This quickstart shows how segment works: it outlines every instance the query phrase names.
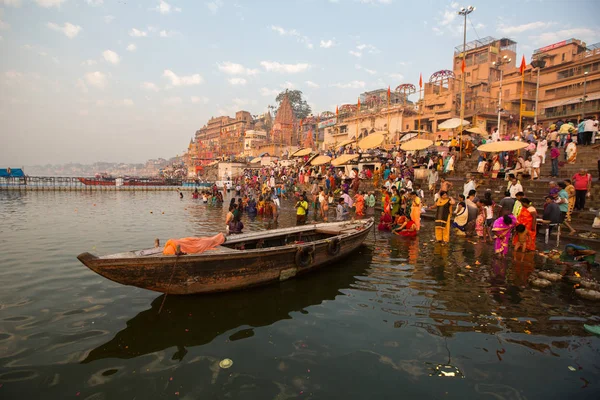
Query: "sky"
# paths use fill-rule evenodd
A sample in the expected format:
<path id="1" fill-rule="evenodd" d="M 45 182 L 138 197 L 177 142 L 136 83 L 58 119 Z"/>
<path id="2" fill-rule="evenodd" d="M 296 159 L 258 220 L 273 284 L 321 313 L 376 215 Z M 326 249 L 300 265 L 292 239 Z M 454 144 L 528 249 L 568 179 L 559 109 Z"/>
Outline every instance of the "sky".
<path id="1" fill-rule="evenodd" d="M 418 84 L 421 72 L 425 82 L 434 71 L 452 68 L 453 48 L 462 44 L 464 19 L 456 11 L 470 5 L 477 7 L 467 20 L 467 41 L 487 37 L 508 37 L 518 42 L 517 54 L 529 60 L 534 49 L 574 37 L 591 44 L 600 42 L 599 7 L 598 0 L 547 1 L 534 0 L 476 1 L 466 4 L 441 0 L 404 1 L 400 0 L 145 0 L 0 0 L 0 165 L 13 167 L 76 162 L 89 164 L 99 161 L 137 163 L 153 158 L 181 155 L 198 129 L 214 116 L 233 115 L 239 109 L 261 114 L 274 104 L 277 93 L 287 88 L 301 90 L 314 112 L 334 111 L 336 105 L 355 102 L 361 92 L 407 83 Z"/>

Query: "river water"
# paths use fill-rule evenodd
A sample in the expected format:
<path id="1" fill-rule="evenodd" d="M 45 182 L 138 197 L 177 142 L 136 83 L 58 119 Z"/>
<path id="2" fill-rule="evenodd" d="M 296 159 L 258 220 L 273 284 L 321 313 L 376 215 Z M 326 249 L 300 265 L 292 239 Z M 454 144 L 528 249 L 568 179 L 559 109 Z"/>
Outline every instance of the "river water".
<path id="1" fill-rule="evenodd" d="M 184 200 L 175 192 L 0 192 L 0 285 L 0 399 L 217 399 L 221 398 L 266 399 L 310 398 L 321 399 L 412 398 L 553 399 L 600 398 L 600 338 L 585 333 L 583 323 L 600 324 L 600 306 L 575 297 L 571 285 L 560 283 L 548 289 L 534 289 L 526 283 L 532 268 L 553 268 L 552 262 L 532 253 L 519 260 L 498 261 L 491 258 L 492 246 L 454 239 L 447 248 L 433 244 L 432 222 L 425 222 L 419 238 L 410 239 L 371 233 L 363 247 L 343 262 L 294 280 L 245 291 L 205 296 L 167 297 L 162 313 L 157 313 L 164 296 L 157 293 L 117 284 L 98 276 L 77 261 L 76 256 L 83 251 L 105 254 L 153 246 L 154 238 L 210 235 L 221 229 L 227 209 L 207 206 L 185 194 Z M 284 201 L 280 228 L 294 223 L 293 203 Z M 246 231 L 266 229 L 264 221 L 245 221 Z M 227 357 L 234 362 L 230 369 L 219 368 L 219 362 Z"/>

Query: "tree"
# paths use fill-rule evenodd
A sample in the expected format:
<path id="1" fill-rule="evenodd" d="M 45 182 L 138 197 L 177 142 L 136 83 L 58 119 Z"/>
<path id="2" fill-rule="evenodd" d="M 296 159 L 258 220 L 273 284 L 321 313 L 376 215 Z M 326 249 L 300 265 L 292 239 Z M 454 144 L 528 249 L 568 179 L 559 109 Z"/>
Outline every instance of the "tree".
<path id="1" fill-rule="evenodd" d="M 302 97 L 302 92 L 299 90 L 290 90 L 286 89 L 285 91 L 280 93 L 276 98 L 276 100 L 280 105 L 283 99 L 286 94 L 294 112 L 295 117 L 299 119 L 303 119 L 310 115 L 312 110 L 306 101 Z"/>

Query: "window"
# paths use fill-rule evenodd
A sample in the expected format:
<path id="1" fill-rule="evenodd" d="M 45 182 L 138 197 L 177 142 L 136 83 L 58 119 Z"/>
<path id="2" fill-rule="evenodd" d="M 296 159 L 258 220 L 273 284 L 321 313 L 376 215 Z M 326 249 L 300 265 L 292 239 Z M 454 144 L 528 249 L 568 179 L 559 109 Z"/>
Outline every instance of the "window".
<path id="1" fill-rule="evenodd" d="M 347 131 L 347 125 L 342 125 L 344 126 L 340 126 L 340 133 L 346 133 Z"/>
<path id="2" fill-rule="evenodd" d="M 565 60 L 565 53 L 562 53 L 561 61 L 564 62 Z"/>

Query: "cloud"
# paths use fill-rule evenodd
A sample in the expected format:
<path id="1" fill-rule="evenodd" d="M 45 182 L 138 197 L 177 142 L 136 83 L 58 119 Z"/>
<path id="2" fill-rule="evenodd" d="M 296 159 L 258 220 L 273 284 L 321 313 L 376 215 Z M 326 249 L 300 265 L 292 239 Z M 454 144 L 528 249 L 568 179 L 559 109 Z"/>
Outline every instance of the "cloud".
<path id="1" fill-rule="evenodd" d="M 319 88 L 320 86 L 318 84 L 311 81 L 306 81 L 305 83 L 308 87 L 315 88 Z"/>
<path id="2" fill-rule="evenodd" d="M 207 104 L 209 103 L 209 99 L 207 97 L 191 96 L 190 99 L 192 103 L 196 104 L 198 103 Z"/>
<path id="3" fill-rule="evenodd" d="M 525 24 L 512 26 L 506 25 L 502 23 L 498 26 L 497 31 L 505 35 L 512 35 L 522 33 L 526 31 L 533 30 L 539 30 L 547 28 L 557 23 L 554 22 L 547 22 L 538 21 Z"/>
<path id="4" fill-rule="evenodd" d="M 105 23 L 110 24 L 115 18 L 115 17 L 111 15 L 107 15 L 103 17 Z"/>
<path id="5" fill-rule="evenodd" d="M 246 85 L 247 81 L 246 79 L 242 78 L 231 78 L 227 81 L 232 85 Z"/>
<path id="6" fill-rule="evenodd" d="M 166 69 L 168 70 L 164 70 L 163 77 L 167 78 L 171 81 L 171 85 L 176 87 L 180 86 L 184 86 L 197 85 L 203 83 L 203 78 L 200 74 L 195 74 L 187 76 L 181 76 L 176 75 L 173 71 Z"/>
<path id="7" fill-rule="evenodd" d="M 113 51 L 109 50 L 105 50 L 102 54 L 104 59 L 108 62 L 114 65 L 115 65 L 119 64 L 120 60 L 120 58 L 118 54 Z"/>
<path id="8" fill-rule="evenodd" d="M 243 65 L 226 61 L 221 64 L 217 63 L 218 69 L 223 72 L 230 75 L 246 75 L 250 76 L 257 75 L 260 71 L 256 69 L 250 69 L 243 66 Z"/>
<path id="9" fill-rule="evenodd" d="M 86 0 L 86 3 L 91 6 L 93 7 L 97 7 L 103 5 L 104 0 Z"/>
<path id="10" fill-rule="evenodd" d="M 297 41 L 304 44 L 307 48 L 312 49 L 313 45 L 308 37 L 303 35 L 295 29 L 287 30 L 280 26 L 271 25 L 271 30 L 275 31 L 281 36 L 287 36 L 296 37 Z"/>
<path id="11" fill-rule="evenodd" d="M 380 53 L 380 50 L 376 47 L 374 45 L 368 44 L 359 44 L 355 47 L 360 51 L 366 51 L 370 54 L 376 54 Z"/>
<path id="12" fill-rule="evenodd" d="M 260 63 L 263 68 L 270 72 L 287 73 L 293 74 L 294 73 L 304 72 L 310 68 L 310 64 L 306 63 L 288 64 L 283 64 L 278 62 L 268 61 L 261 61 Z"/>
<path id="13" fill-rule="evenodd" d="M 328 40 L 321 40 L 320 43 L 320 47 L 323 48 L 330 48 L 336 45 L 335 40 L 330 39 Z"/>
<path id="14" fill-rule="evenodd" d="M 166 38 L 175 36 L 179 34 L 179 32 L 175 31 L 173 31 L 161 30 L 159 34 L 160 37 Z"/>
<path id="15" fill-rule="evenodd" d="M 129 33 L 130 36 L 135 37 L 145 37 L 147 36 L 147 32 L 146 31 L 142 31 L 135 28 L 132 28 Z"/>
<path id="16" fill-rule="evenodd" d="M 107 77 L 104 73 L 97 71 L 93 72 L 92 72 L 85 74 L 85 81 L 90 85 L 102 90 L 107 86 L 108 82 Z"/>
<path id="17" fill-rule="evenodd" d="M 362 65 L 356 64 L 355 67 L 357 70 L 361 70 L 367 72 L 368 74 L 373 75 L 377 74 L 377 71 L 366 68 L 361 66 Z"/>
<path id="18" fill-rule="evenodd" d="M 126 49 L 131 52 L 135 51 L 137 48 L 135 44 L 132 43 L 128 45 Z"/>
<path id="19" fill-rule="evenodd" d="M 178 105 L 182 103 L 182 99 L 179 97 L 168 97 L 163 100 L 163 104 L 166 105 Z"/>
<path id="20" fill-rule="evenodd" d="M 282 87 L 284 89 L 292 89 L 296 86 L 294 84 L 288 81 L 287 81 L 280 85 L 280 87 Z"/>
<path id="21" fill-rule="evenodd" d="M 170 13 L 172 8 L 170 4 L 165 1 L 162 0 L 158 3 L 160 4 L 153 9 L 153 10 L 165 15 Z"/>
<path id="22" fill-rule="evenodd" d="M 92 66 L 98 63 L 94 60 L 90 59 L 87 60 L 82 62 L 81 65 L 84 66 Z"/>
<path id="23" fill-rule="evenodd" d="M 48 22 L 47 27 L 53 30 L 61 32 L 69 38 L 73 38 L 77 36 L 82 29 L 81 26 L 70 24 L 72 23 L 65 23 L 62 27 L 55 23 Z"/>
<path id="24" fill-rule="evenodd" d="M 160 91 L 159 87 L 155 84 L 151 82 L 144 82 L 141 84 L 141 88 L 143 89 L 157 92 Z"/>
<path id="25" fill-rule="evenodd" d="M 600 29 L 583 28 L 575 28 L 556 31 L 552 31 L 536 35 L 529 36 L 529 38 L 535 45 L 547 45 L 571 38 L 577 38 L 588 43 L 594 43 L 600 35 Z"/>
<path id="26" fill-rule="evenodd" d="M 214 1 L 204 3 L 206 6 L 213 15 L 217 13 L 219 9 L 223 6 L 223 1 L 221 0 L 212 0 Z"/>
<path id="27" fill-rule="evenodd" d="M 264 87 L 260 89 L 259 92 L 261 96 L 277 96 L 280 92 L 280 90 L 276 89 L 269 89 Z"/>
<path id="28" fill-rule="evenodd" d="M 402 74 L 396 73 L 391 73 L 387 75 L 389 76 L 389 77 L 397 81 L 401 81 L 405 78 L 404 77 Z"/>
<path id="29" fill-rule="evenodd" d="M 359 58 L 362 57 L 362 53 L 360 52 L 351 50 L 350 52 L 349 50 L 349 54 Z"/>
<path id="30" fill-rule="evenodd" d="M 364 81 L 359 81 L 355 80 L 347 83 L 336 83 L 329 86 L 345 89 L 348 88 L 355 89 L 359 89 L 364 88 L 366 84 L 365 83 Z"/>
<path id="31" fill-rule="evenodd" d="M 58 7 L 60 7 L 61 4 L 67 0 L 35 0 L 38 5 L 45 8 Z"/>
<path id="32" fill-rule="evenodd" d="M 79 78 L 76 83 L 76 88 L 82 92 L 83 93 L 88 93 L 89 90 L 88 89 L 83 79 Z"/>

